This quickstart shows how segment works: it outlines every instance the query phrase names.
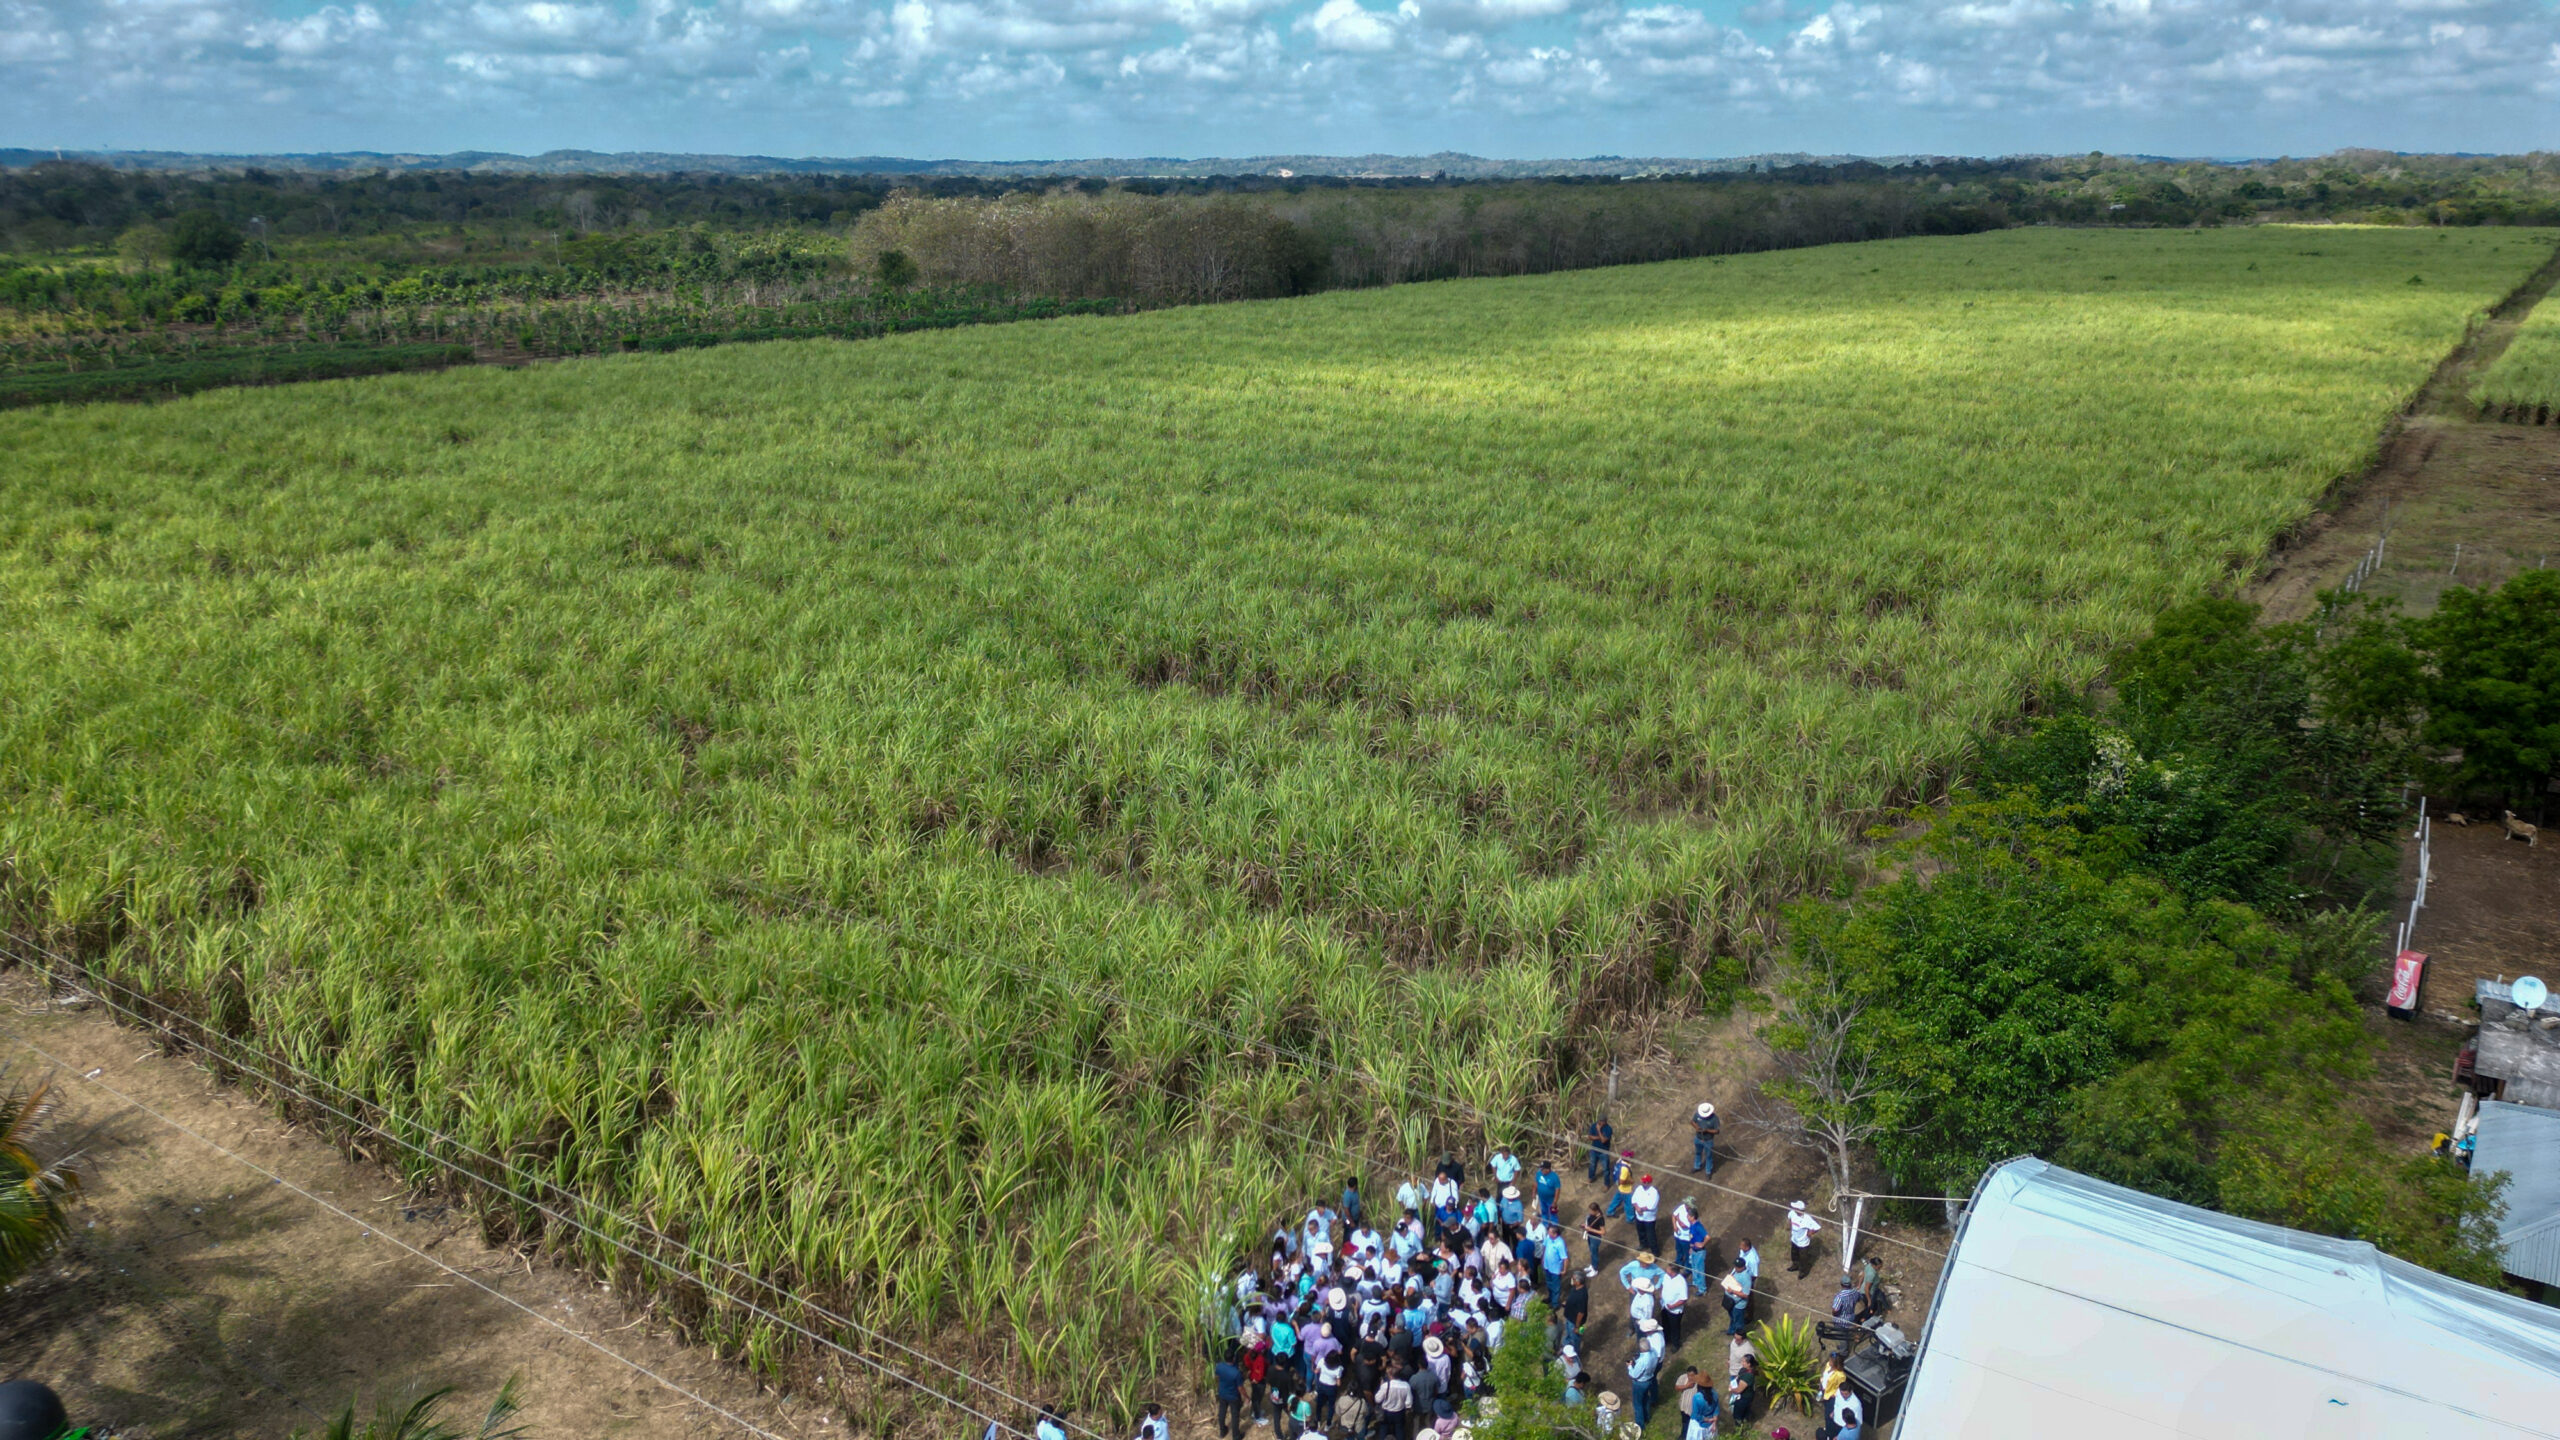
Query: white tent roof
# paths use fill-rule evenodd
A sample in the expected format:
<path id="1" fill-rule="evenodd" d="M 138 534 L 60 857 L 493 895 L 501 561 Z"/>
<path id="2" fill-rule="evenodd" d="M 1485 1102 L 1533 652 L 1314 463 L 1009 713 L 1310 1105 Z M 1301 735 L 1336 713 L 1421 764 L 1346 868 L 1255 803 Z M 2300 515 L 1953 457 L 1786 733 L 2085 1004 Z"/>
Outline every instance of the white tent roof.
<path id="1" fill-rule="evenodd" d="M 1985 1176 L 1948 1261 L 1894 1434 L 1913 1440 L 2033 1440 L 2176 1436 L 2339 1437 L 2560 1436 L 2560 1312 L 2383 1257 L 2372 1245 L 2307 1234 L 2166 1201 L 2027 1158 L 2007 1162 Z"/>

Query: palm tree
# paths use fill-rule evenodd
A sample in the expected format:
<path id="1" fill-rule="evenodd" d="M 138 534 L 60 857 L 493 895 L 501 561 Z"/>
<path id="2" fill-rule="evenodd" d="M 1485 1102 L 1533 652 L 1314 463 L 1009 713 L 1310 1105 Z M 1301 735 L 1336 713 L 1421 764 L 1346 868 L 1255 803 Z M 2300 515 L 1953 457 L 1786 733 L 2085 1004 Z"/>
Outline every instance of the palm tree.
<path id="1" fill-rule="evenodd" d="M 25 1088 L 13 1081 L 7 1064 L 0 1064 L 0 1287 L 14 1282 L 62 1241 L 67 1229 L 64 1201 L 80 1187 L 76 1151 L 56 1154 L 52 1143 L 57 1104 L 50 1075 Z"/>

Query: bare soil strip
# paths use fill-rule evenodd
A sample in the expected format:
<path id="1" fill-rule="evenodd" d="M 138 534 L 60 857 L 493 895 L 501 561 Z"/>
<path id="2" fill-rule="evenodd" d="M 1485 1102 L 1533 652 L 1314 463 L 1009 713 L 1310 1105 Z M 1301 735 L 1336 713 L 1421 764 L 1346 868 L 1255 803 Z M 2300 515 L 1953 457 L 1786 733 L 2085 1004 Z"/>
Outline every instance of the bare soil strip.
<path id="1" fill-rule="evenodd" d="M 63 1393 L 75 1418 L 121 1440 L 185 1436 L 279 1436 L 319 1428 L 352 1396 L 451 1385 L 460 1391 L 451 1415 L 477 1411 L 511 1375 L 521 1376 L 526 1419 L 540 1436 L 683 1440 L 741 1435 L 737 1426 L 386 1241 L 399 1239 L 786 1440 L 845 1433 L 836 1417 L 772 1394 L 741 1371 L 623 1307 L 612 1292 L 521 1254 L 489 1248 L 461 1212 L 410 1192 L 382 1166 L 344 1159 L 327 1140 L 287 1124 L 185 1061 L 151 1052 L 149 1041 L 98 1016 L 59 1008 L 23 970 L 0 978 L 0 1057 L 23 1077 L 51 1068 L 31 1045 L 63 1061 L 61 1094 L 74 1127 L 97 1126 L 73 1244 L 10 1291 L 0 1310 L 0 1378 L 40 1378 Z M 105 1093 L 102 1082 L 360 1218 L 353 1224 Z"/>
<path id="2" fill-rule="evenodd" d="M 2275 622 L 2309 618 L 2319 591 L 2342 583 L 2388 524 L 2383 567 L 2363 586 L 2366 593 L 2396 596 L 2410 613 L 2427 614 L 2448 585 L 2496 585 L 2520 570 L 2560 556 L 2560 430 L 2500 424 L 2476 418 L 2464 395 L 2476 376 L 2503 353 L 2526 315 L 2560 282 L 2560 255 L 2556 255 L 2485 318 L 2442 364 L 2380 440 L 2378 458 L 2365 473 L 2339 485 L 2316 512 L 2275 548 L 2242 593 Z"/>

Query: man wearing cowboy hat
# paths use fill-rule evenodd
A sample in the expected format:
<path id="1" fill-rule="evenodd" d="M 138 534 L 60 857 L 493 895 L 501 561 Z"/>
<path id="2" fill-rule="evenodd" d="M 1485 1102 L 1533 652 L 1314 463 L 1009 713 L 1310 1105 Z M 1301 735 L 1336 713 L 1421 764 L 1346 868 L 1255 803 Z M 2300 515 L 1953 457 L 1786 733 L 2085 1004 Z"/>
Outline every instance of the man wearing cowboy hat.
<path id="1" fill-rule="evenodd" d="M 1525 1223 L 1525 1210 L 1520 1190 L 1516 1184 L 1505 1184 L 1500 1191 L 1497 1213 L 1499 1223 L 1515 1232 Z"/>
<path id="2" fill-rule="evenodd" d="M 1714 1144 L 1720 1129 L 1720 1123 L 1713 1103 L 1702 1102 L 1697 1107 L 1693 1117 L 1693 1172 L 1712 1176 L 1714 1168 Z"/>
<path id="3" fill-rule="evenodd" d="M 1650 1250 L 1642 1250 L 1631 1260 L 1621 1266 L 1618 1275 L 1622 1288 L 1632 1292 L 1638 1279 L 1647 1280 L 1658 1284 L 1664 1272 L 1660 1268 L 1656 1254 Z"/>

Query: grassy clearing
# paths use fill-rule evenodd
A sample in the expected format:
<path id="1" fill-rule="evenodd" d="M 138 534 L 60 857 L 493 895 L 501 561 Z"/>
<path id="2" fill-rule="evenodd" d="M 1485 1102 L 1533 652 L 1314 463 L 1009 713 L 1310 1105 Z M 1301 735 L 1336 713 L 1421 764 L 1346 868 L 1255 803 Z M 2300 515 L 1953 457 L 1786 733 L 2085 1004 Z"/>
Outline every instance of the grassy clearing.
<path id="1" fill-rule="evenodd" d="M 2560 307 L 2545 299 L 2523 320 L 2507 349 L 2473 386 L 2471 398 L 2484 416 L 2531 423 L 2547 423 L 2560 405 Z"/>
<path id="2" fill-rule="evenodd" d="M 1126 1411 L 1174 1349 L 1189 1271 L 1340 1168 L 1227 1117 L 1225 1109 L 1408 1156 L 1439 1139 L 1430 1116 L 1385 1120 L 1367 1085 L 1278 1064 L 1248 1041 L 1300 1046 L 1387 1086 L 1421 1083 L 1490 1110 L 1533 1114 L 1577 1073 L 1576 1041 L 1626 1006 L 1728 986 L 1773 897 L 1830 874 L 1860 818 L 1935 786 L 1972 734 L 2250 559 L 2344 469 L 2477 312 L 2549 255 L 2549 232 L 2261 229 L 2213 232 L 2021 231 L 842 343 L 814 342 L 206 395 L 148 409 L 0 415 L 1 904 L 9 922 L 202 1016 L 876 1323 Z M 712 1338 L 771 1359 L 773 1335 L 674 1295 Z M 1220 1043 L 1161 1012 L 1214 1018 L 1244 1040 Z"/>

